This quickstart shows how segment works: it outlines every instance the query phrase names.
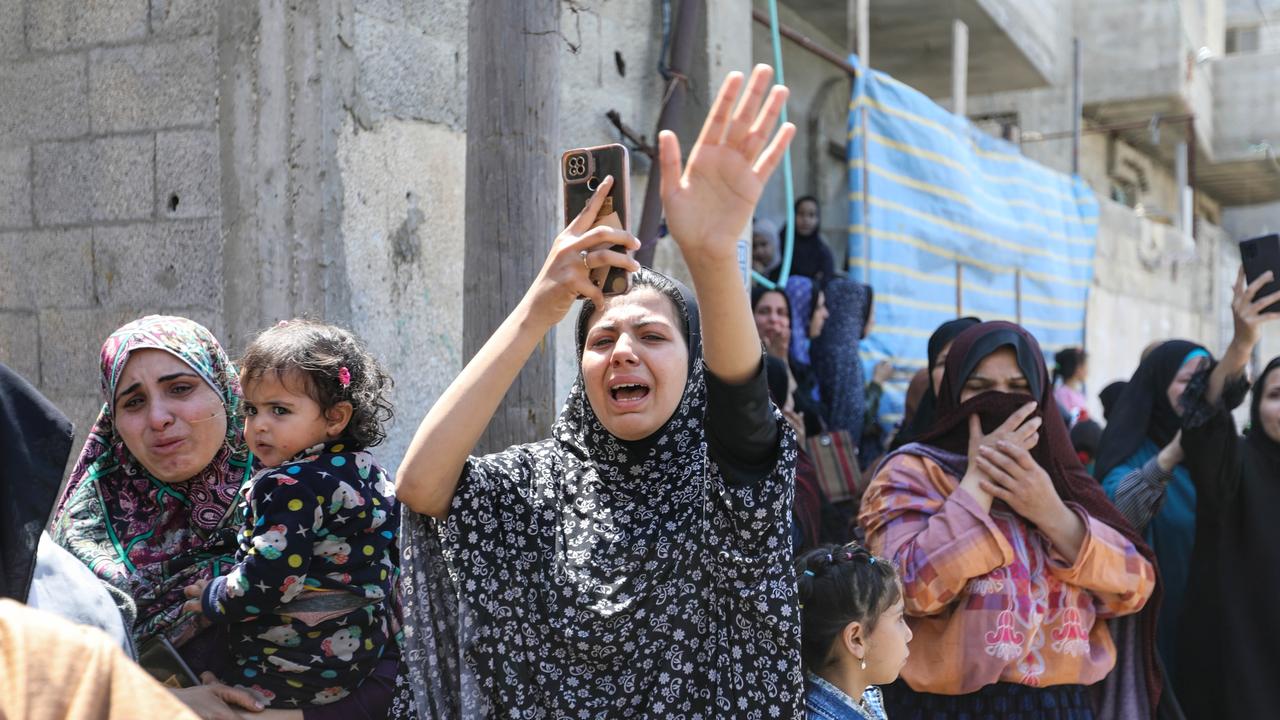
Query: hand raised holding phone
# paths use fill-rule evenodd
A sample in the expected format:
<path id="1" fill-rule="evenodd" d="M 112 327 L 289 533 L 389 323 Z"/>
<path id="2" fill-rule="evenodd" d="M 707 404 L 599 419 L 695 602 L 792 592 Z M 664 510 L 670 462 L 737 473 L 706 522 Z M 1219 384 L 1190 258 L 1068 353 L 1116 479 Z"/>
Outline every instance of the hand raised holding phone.
<path id="1" fill-rule="evenodd" d="M 639 265 L 628 253 L 639 249 L 640 241 L 624 229 L 596 223 L 597 217 L 615 181 L 610 175 L 599 183 L 586 206 L 554 240 L 546 261 L 521 303 L 528 305 L 529 314 L 539 325 L 549 328 L 563 319 L 578 298 L 588 298 L 599 306 L 604 302 L 603 292 L 590 279 L 593 269 L 615 267 L 630 272 L 638 271 Z M 620 246 L 624 250 L 620 251 L 613 246 Z"/>

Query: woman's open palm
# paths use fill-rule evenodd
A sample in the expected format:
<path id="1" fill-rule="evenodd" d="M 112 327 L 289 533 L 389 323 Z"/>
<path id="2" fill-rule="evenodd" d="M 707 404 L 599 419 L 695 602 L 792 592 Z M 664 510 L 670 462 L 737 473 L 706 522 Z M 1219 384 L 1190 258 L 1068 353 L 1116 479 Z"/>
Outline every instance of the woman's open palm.
<path id="1" fill-rule="evenodd" d="M 674 133 L 665 130 L 660 136 L 661 194 L 668 227 L 686 259 L 736 257 L 736 240 L 751 218 L 766 182 L 780 161 L 796 130 L 789 122 L 774 131 L 788 93 L 784 86 L 770 86 L 774 71 L 768 65 L 756 65 L 741 101 L 734 105 L 744 82 L 741 72 L 730 73 L 722 85 L 687 162 L 682 166 L 679 143 Z"/>

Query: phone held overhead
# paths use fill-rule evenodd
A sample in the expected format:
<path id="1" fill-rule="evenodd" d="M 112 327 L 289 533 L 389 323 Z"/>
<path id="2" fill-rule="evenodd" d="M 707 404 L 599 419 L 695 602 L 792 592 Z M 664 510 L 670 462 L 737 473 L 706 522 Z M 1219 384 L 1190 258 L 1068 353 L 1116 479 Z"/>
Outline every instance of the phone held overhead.
<path id="1" fill-rule="evenodd" d="M 1273 273 L 1273 279 L 1259 290 L 1255 297 L 1261 298 L 1280 290 L 1280 234 L 1271 234 L 1239 242 L 1245 274 L 1248 282 L 1252 282 L 1269 270 Z M 1280 312 L 1280 301 L 1266 308 L 1264 312 L 1273 313 Z"/>
<path id="2" fill-rule="evenodd" d="M 628 229 L 629 217 L 629 153 L 624 146 L 617 144 L 599 146 L 569 150 L 562 155 L 562 178 L 564 197 L 564 225 L 569 225 L 586 207 L 601 181 L 610 176 L 614 179 L 613 185 L 598 212 L 592 227 L 603 225 L 624 230 Z M 610 266 L 591 269 L 590 280 L 606 296 L 622 294 L 629 290 L 630 276 L 625 269 Z M 612 249 L 618 252 L 628 252 L 624 246 L 614 245 Z"/>

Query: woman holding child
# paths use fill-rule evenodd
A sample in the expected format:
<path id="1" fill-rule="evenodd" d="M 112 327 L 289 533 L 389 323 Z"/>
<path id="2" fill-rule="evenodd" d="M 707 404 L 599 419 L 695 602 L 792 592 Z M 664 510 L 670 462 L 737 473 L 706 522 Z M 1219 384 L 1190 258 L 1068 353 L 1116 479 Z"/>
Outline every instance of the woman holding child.
<path id="1" fill-rule="evenodd" d="M 241 533 L 245 530 L 252 477 L 260 465 L 246 438 L 241 383 L 231 362 L 207 328 L 181 317 L 149 316 L 121 327 L 104 343 L 101 361 L 105 403 L 71 475 L 52 527 L 55 539 L 130 601 L 125 610 L 142 663 L 148 665 L 171 646 L 207 684 L 175 692 L 204 718 L 235 720 L 238 711 L 262 711 L 265 699 L 230 684 L 252 687 L 229 675 L 234 659 L 231 643 L 240 639 L 211 625 L 202 613 L 188 605 L 188 587 L 202 588 L 215 578 L 225 578 L 236 566 Z M 385 717 L 399 665 L 394 643 L 386 643 L 386 651 L 354 694 L 329 706 L 281 712 L 280 717 Z M 324 583 L 318 562 L 311 575 Z M 227 685 L 213 680 L 215 676 L 231 680 Z"/>
<path id="2" fill-rule="evenodd" d="M 584 212 L 557 238 L 541 273 L 521 303 L 426 415 L 398 472 L 398 494 L 406 506 L 403 538 L 410 668 L 421 714 L 434 717 L 548 717 L 795 718 L 801 698 L 800 635 L 790 541 L 795 442 L 787 423 L 769 402 L 761 345 L 736 264 L 736 238 L 748 222 L 765 183 L 795 130 L 788 124 L 773 132 L 787 90 L 768 86 L 773 72 L 757 66 L 736 112 L 732 107 L 744 80 L 736 72 L 725 82 L 685 167 L 674 134 L 660 136 L 663 204 L 669 227 L 689 267 L 697 294 L 603 246 L 639 244 L 625 231 L 590 226 L 611 183 L 607 179 Z M 525 360 L 580 296 L 586 297 L 576 327 L 581 372 L 550 438 L 478 458 L 469 454 Z M 607 265 L 632 271 L 631 290 L 606 299 L 589 281 L 588 269 Z"/>

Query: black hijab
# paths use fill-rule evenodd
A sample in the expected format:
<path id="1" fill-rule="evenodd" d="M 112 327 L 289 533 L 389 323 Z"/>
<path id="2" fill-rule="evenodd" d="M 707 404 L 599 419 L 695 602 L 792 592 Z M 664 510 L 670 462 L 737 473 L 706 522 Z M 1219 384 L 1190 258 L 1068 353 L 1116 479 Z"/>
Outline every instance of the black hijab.
<path id="1" fill-rule="evenodd" d="M 1262 425 L 1260 406 L 1266 387 L 1267 378 L 1273 372 L 1280 370 L 1280 355 L 1268 363 L 1253 385 L 1250 412 L 1250 424 L 1245 434 L 1246 442 L 1253 456 L 1252 461 L 1260 468 L 1270 467 L 1273 472 L 1280 468 L 1280 444 L 1267 435 Z"/>
<path id="2" fill-rule="evenodd" d="M 30 589 L 40 537 L 55 503 L 73 440 L 72 425 L 64 415 L 28 382 L 4 364 L 0 362 L 0 455 L 4 460 L 0 474 L 0 558 L 0 596 L 25 603 Z"/>
<path id="3" fill-rule="evenodd" d="M 674 302 L 689 341 L 690 370 L 679 406 L 661 428 L 640 442 L 623 442 L 608 432 L 589 405 L 581 372 L 548 439 L 468 460 L 444 523 L 405 511 L 402 531 L 407 663 L 420 715 L 431 717 L 621 717 L 650 712 L 670 717 L 794 716 L 801 697 L 798 616 L 791 559 L 792 506 L 796 455 L 794 435 L 783 431 L 778 463 L 767 477 L 748 485 L 731 485 L 708 451 L 705 417 L 707 391 L 696 306 L 692 292 L 666 277 L 645 269 L 633 275 L 633 287 L 653 287 Z M 580 346 L 594 309 L 584 305 L 576 323 Z"/>
<path id="4" fill-rule="evenodd" d="M 1113 469 L 1127 460 L 1149 439 L 1162 448 L 1170 443 L 1180 428 L 1180 417 L 1168 400 L 1168 389 L 1184 364 L 1192 353 L 1208 355 L 1208 351 L 1200 345 L 1186 340 L 1170 340 L 1159 345 L 1141 363 L 1117 400 L 1099 445 L 1099 453 L 1093 476 L 1101 481 Z"/>
<path id="5" fill-rule="evenodd" d="M 1103 407 L 1103 417 L 1105 421 L 1110 422 L 1114 408 L 1128 383 L 1127 381 L 1115 381 L 1106 386 L 1099 394 L 1099 399 Z"/>
<path id="6" fill-rule="evenodd" d="M 926 390 L 913 416 L 910 425 L 902 428 L 896 436 L 891 449 L 896 449 L 924 435 L 932 426 L 936 419 L 937 397 L 933 388 L 932 373 L 942 350 L 965 330 L 981 323 L 979 318 L 970 316 L 947 321 L 940 325 L 929 338 L 927 349 L 927 367 Z"/>
<path id="7" fill-rule="evenodd" d="M 795 231 L 790 274 L 812 278 L 819 289 L 835 276 L 834 258 L 821 235 L 821 206 L 816 197 L 808 194 L 795 200 L 794 209 L 797 214 L 802 203 L 813 203 L 818 212 L 813 231 L 805 235 Z M 784 223 L 779 235 L 781 252 L 785 255 L 787 227 Z M 780 275 L 781 267 L 772 270 L 769 278 L 776 281 Z"/>

